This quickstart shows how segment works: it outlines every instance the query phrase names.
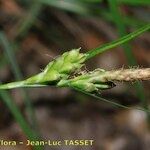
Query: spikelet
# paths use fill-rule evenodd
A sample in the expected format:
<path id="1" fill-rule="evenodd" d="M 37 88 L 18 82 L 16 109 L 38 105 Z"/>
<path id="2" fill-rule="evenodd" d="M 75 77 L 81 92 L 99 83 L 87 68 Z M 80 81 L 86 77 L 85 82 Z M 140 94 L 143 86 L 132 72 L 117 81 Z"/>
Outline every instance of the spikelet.
<path id="1" fill-rule="evenodd" d="M 87 54 L 80 53 L 80 48 L 78 49 L 74 49 L 70 51 L 68 51 L 64 53 L 60 56 L 58 57 L 47 65 L 43 71 L 39 74 L 26 80 L 26 83 L 29 84 L 34 82 L 35 83 L 47 83 L 51 84 L 51 82 L 58 81 L 62 79 L 63 78 L 67 78 L 71 73 L 77 71 L 75 70 L 79 70 L 83 65 L 83 61 L 84 63 Z"/>
<path id="2" fill-rule="evenodd" d="M 142 69 L 136 68 L 132 68 L 130 69 L 122 69 L 116 70 L 106 71 L 105 74 L 104 73 L 101 77 L 100 75 L 100 79 L 102 82 L 113 81 L 128 81 L 130 82 L 139 80 L 140 81 L 146 80 L 150 80 L 150 68 L 142 68 L 144 69 L 140 68 Z"/>
<path id="3" fill-rule="evenodd" d="M 50 85 L 55 85 L 62 79 L 67 79 L 71 73 L 72 73 L 80 69 L 80 68 L 85 65 L 83 64 L 88 54 L 86 54 L 80 53 L 80 48 L 76 49 L 75 49 L 66 52 L 61 55 L 54 60 L 49 63 L 42 72 L 27 79 L 23 81 L 15 82 L 10 83 L 6 84 L 0 86 L 0 89 L 9 89 L 19 87 L 36 87 Z"/>

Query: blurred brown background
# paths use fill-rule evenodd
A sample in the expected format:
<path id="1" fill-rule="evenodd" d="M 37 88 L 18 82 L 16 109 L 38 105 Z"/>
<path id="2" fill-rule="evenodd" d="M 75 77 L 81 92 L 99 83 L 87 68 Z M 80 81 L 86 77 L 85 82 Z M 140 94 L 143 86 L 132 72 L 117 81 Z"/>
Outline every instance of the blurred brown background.
<path id="1" fill-rule="evenodd" d="M 115 19 L 111 11 L 108 1 L 88 0 L 14 0 L 0 0 L 0 79 L 2 83 L 14 81 L 26 78 L 40 72 L 48 62 L 52 60 L 57 56 L 68 50 L 81 47 L 81 51 L 84 52 L 108 42 L 115 40 L 119 37 L 119 30 L 115 24 Z M 135 109 L 135 107 L 143 107 L 134 87 L 134 83 L 117 83 L 116 87 L 110 90 L 102 91 L 102 97 L 122 104 L 126 106 L 132 106 L 133 109 L 124 109 L 111 104 L 93 98 L 69 89 L 58 89 L 54 87 L 38 88 L 32 88 L 24 90 L 18 89 L 8 90 L 9 94 L 27 120 L 43 139 L 57 140 L 72 139 L 94 139 L 94 145 L 86 147 L 78 147 L 74 146 L 66 147 L 45 147 L 45 149 L 60 150 L 60 149 L 73 150 L 83 149 L 90 150 L 150 150 L 150 136 L 149 127 L 150 123 L 148 113 Z M 149 5 L 141 3 L 124 1 L 118 3 L 119 10 L 122 15 L 122 21 L 126 29 L 126 33 L 131 32 L 137 29 L 150 21 L 150 9 Z M 0 139 L 23 141 L 27 139 L 24 133 L 5 104 L 0 96 Z M 108 70 L 115 69 L 123 67 L 128 69 L 129 65 L 124 53 L 123 48 L 119 47 L 102 54 L 87 62 L 87 66 L 88 70 L 92 70 L 98 67 Z M 139 67 L 150 67 L 150 35 L 148 31 L 130 43 L 130 45 L 136 60 Z M 150 82 L 143 82 L 144 91 L 147 102 L 144 103 L 148 108 L 150 97 Z M 24 100 L 26 98 L 30 101 L 35 113 L 36 122 L 33 120 Z M 0 150 L 11 150 L 16 149 L 28 150 L 33 148 L 24 146 L 6 147 L 0 146 Z"/>

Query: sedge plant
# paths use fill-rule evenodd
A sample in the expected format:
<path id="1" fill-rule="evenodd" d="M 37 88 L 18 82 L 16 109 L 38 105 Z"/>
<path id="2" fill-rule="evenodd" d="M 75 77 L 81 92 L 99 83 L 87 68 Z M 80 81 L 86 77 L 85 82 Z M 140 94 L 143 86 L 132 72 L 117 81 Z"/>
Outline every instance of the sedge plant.
<path id="1" fill-rule="evenodd" d="M 80 52 L 80 48 L 76 49 L 73 49 L 64 53 L 52 61 L 44 68 L 42 72 L 38 74 L 21 81 L 14 82 L 0 85 L 0 90 L 5 89 L 9 89 L 23 87 L 38 87 L 49 86 L 64 87 L 68 87 L 72 88 L 89 95 L 96 96 L 102 90 L 108 89 L 113 87 L 115 86 L 114 81 L 126 81 L 145 80 L 149 80 L 150 78 L 150 68 L 142 69 L 122 69 L 109 71 L 99 68 L 92 71 L 86 71 L 81 69 L 84 65 L 85 67 L 85 62 L 95 56 L 105 51 L 120 45 L 133 39 L 138 36 L 144 32 L 149 30 L 150 28 L 150 23 L 134 32 L 127 35 L 117 40 L 107 44 L 105 44 L 97 48 L 91 50 L 86 53 L 82 53 Z"/>

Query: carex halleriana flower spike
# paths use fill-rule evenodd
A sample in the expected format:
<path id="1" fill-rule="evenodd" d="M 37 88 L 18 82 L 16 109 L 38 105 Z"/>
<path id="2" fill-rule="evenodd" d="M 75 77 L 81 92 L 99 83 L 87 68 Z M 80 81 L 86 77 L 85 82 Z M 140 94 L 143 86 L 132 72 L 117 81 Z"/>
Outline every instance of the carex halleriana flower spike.
<path id="1" fill-rule="evenodd" d="M 20 87 L 37 87 L 51 85 L 57 85 L 58 82 L 62 79 L 67 79 L 71 73 L 72 73 L 80 69 L 84 64 L 83 64 L 88 54 L 86 54 L 80 53 L 80 48 L 76 49 L 74 49 L 70 51 L 68 51 L 62 54 L 62 55 L 58 57 L 54 60 L 49 63 L 42 72 L 27 79 L 22 81 L 14 82 L 1 85 L 0 84 L 0 89 L 10 89 Z"/>
<path id="2" fill-rule="evenodd" d="M 101 69 L 97 69 L 91 72 L 81 71 L 81 67 L 85 65 L 84 63 L 86 60 L 88 56 L 88 54 L 86 54 L 80 53 L 80 49 L 74 49 L 72 50 L 64 53 L 48 64 L 42 72 L 27 79 L 22 81 L 14 82 L 1 85 L 0 84 L 0 89 L 10 89 L 20 87 L 35 87 L 48 86 L 67 87 L 71 87 L 83 91 L 91 93 L 99 92 L 101 90 L 108 89 L 113 87 L 116 85 L 112 82 L 119 81 L 127 81 L 146 80 L 150 80 L 150 68 L 140 69 L 136 68 L 128 69 L 121 69 L 108 71 Z"/>

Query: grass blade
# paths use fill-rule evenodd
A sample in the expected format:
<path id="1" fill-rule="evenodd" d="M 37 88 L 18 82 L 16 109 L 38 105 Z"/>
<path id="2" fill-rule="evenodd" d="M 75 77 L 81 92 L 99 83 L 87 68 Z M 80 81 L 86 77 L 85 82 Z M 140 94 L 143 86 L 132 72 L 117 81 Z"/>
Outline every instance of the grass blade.
<path id="1" fill-rule="evenodd" d="M 15 56 L 14 52 L 12 48 L 13 46 L 11 45 L 3 32 L 0 32 L 0 42 L 3 47 L 5 55 L 6 55 L 7 61 L 8 59 L 11 66 L 12 72 L 13 72 L 16 79 L 16 80 L 20 80 L 24 77 L 23 76 L 20 70 L 17 62 Z M 26 104 L 27 111 L 29 114 L 29 118 L 30 116 L 29 120 L 31 121 L 31 125 L 35 128 L 37 127 L 37 125 L 34 112 L 31 102 L 31 101 L 27 92 L 25 89 L 22 89 L 22 95 L 24 99 L 25 104 Z"/>
<path id="2" fill-rule="evenodd" d="M 99 99 L 105 102 L 109 103 L 113 105 L 121 108 L 128 109 L 132 110 L 133 108 L 131 107 L 126 106 L 118 103 L 111 100 L 108 100 L 104 98 L 100 97 L 100 95 L 98 94 L 92 94 L 81 90 L 76 88 L 72 87 L 74 90 L 78 91 L 87 95 L 93 97 L 97 99 Z M 150 114 L 150 110 L 144 108 L 138 107 L 135 108 L 135 106 L 134 109 L 140 110 L 146 112 Z"/>
<path id="3" fill-rule="evenodd" d="M 10 47 L 13 47 L 9 44 L 8 40 L 3 32 L 0 32 L 0 42 L 3 47 L 5 56 L 7 59 L 8 60 L 9 60 L 11 67 L 13 71 L 14 75 L 17 80 L 19 80 L 23 77 L 20 71 L 18 64 L 16 60 L 15 55 L 13 52 L 12 48 Z"/>
<path id="4" fill-rule="evenodd" d="M 2 99 L 7 106 L 14 117 L 20 126 L 24 133 L 25 133 L 29 140 L 38 140 L 38 135 L 32 130 L 30 128 L 22 115 L 20 111 L 16 105 L 11 98 L 7 91 L 1 90 L 0 93 L 0 97 L 1 95 Z M 32 148 L 35 150 L 42 150 L 43 148 L 39 146 Z"/>
<path id="5" fill-rule="evenodd" d="M 109 43 L 105 44 L 104 44 L 101 46 L 91 50 L 88 52 L 87 51 L 88 57 L 87 55 L 87 60 L 101 53 L 116 47 L 129 41 L 134 39 L 136 37 L 140 35 L 146 31 L 148 31 L 150 28 L 150 24 L 148 24 L 135 31 L 127 35 L 126 35 L 119 39 Z"/>

